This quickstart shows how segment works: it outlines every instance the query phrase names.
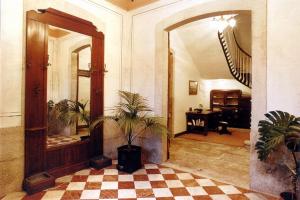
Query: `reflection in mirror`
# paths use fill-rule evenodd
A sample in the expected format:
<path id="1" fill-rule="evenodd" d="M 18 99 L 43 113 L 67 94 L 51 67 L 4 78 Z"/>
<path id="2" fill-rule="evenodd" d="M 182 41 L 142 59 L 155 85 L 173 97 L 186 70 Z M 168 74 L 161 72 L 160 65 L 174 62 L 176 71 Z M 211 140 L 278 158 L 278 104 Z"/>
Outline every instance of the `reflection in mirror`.
<path id="1" fill-rule="evenodd" d="M 48 130 L 47 147 L 49 148 L 69 144 L 75 142 L 80 141 L 80 137 L 85 136 L 89 134 L 87 126 L 89 122 L 90 100 L 90 87 L 91 83 L 90 79 L 91 55 L 91 37 L 78 33 L 52 26 L 48 26 L 48 59 L 47 82 L 48 121 Z"/>

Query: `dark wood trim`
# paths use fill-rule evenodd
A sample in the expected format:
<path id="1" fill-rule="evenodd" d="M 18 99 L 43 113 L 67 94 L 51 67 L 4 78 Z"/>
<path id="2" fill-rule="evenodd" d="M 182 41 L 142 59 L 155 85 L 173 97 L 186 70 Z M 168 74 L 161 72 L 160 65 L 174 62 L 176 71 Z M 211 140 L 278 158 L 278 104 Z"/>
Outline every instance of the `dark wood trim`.
<path id="1" fill-rule="evenodd" d="M 176 138 L 183 135 L 189 133 L 186 131 L 181 132 L 176 134 L 174 134 L 174 138 Z"/>
<path id="2" fill-rule="evenodd" d="M 78 163 L 72 164 L 65 167 L 57 168 L 55 168 L 48 170 L 48 173 L 54 176 L 55 178 L 63 176 L 67 174 L 70 174 L 76 172 L 85 168 L 89 167 L 89 163 L 90 161 L 88 160 L 86 161 L 85 161 Z"/>
<path id="3" fill-rule="evenodd" d="M 232 30 L 235 42 L 237 45 L 237 46 L 239 49 L 241 51 L 249 57 L 252 58 L 252 56 L 243 49 L 238 42 L 236 38 L 235 32 L 233 28 Z"/>
<path id="4" fill-rule="evenodd" d="M 92 23 L 74 16 L 54 9 L 53 8 L 50 8 L 46 9 L 39 9 L 40 13 L 33 10 L 27 12 L 27 18 L 33 20 L 37 21 L 44 24 L 47 24 L 61 28 L 69 30 L 94 37 L 100 38 L 104 38 L 104 34 L 101 32 L 97 32 L 96 25 L 95 27 Z"/>
<path id="5" fill-rule="evenodd" d="M 173 89 L 174 91 L 173 85 L 174 77 L 174 54 L 170 47 L 170 34 L 168 31 L 168 86 L 167 112 L 167 128 L 170 133 L 168 134 L 175 134 L 173 133 L 174 129 L 174 108 L 173 110 L 174 104 L 174 94 Z M 167 141 L 167 159 L 171 158 L 170 157 L 170 139 L 168 136 Z"/>
<path id="6" fill-rule="evenodd" d="M 26 14 L 27 25 L 26 30 L 26 58 L 25 81 L 25 178 L 39 172 L 48 171 L 57 177 L 76 171 L 88 166 L 89 159 L 103 153 L 103 131 L 102 127 L 97 128 L 91 135 L 89 140 L 74 143 L 60 147 L 46 149 L 47 128 L 47 75 L 48 53 L 48 25 L 54 26 L 87 35 L 92 37 L 91 60 L 91 70 L 90 74 L 91 80 L 91 118 L 94 119 L 103 115 L 104 79 L 104 37 L 103 33 L 97 31 L 95 26 L 90 22 L 60 11 L 50 8 L 37 11 L 28 11 Z M 56 163 L 49 165 L 52 160 Z"/>

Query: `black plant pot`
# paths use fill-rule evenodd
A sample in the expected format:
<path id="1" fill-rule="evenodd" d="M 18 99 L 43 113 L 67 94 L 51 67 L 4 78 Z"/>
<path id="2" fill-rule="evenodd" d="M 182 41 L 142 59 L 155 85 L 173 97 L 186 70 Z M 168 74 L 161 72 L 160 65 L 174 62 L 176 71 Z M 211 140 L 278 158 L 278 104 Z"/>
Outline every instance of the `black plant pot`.
<path id="1" fill-rule="evenodd" d="M 142 164 L 141 163 L 141 147 L 133 145 L 130 146 L 130 147 L 127 145 L 125 145 L 118 148 L 118 162 L 117 169 L 124 172 L 131 173 L 141 168 Z"/>
<path id="2" fill-rule="evenodd" d="M 290 192 L 282 192 L 280 195 L 283 200 L 297 200 L 296 197 L 296 195 L 294 193 Z"/>

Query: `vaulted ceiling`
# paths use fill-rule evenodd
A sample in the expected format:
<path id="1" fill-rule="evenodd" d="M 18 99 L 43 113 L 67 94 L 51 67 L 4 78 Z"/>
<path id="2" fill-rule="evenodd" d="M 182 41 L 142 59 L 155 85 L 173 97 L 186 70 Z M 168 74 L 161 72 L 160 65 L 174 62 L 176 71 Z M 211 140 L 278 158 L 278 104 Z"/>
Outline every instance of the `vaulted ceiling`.
<path id="1" fill-rule="evenodd" d="M 198 68 L 202 78 L 207 79 L 228 79 L 233 78 L 228 68 L 225 57 L 220 44 L 217 34 L 218 28 L 212 24 L 212 18 L 207 18 L 202 20 L 196 21 L 185 25 L 174 30 L 177 34 L 191 57 L 194 63 Z M 235 17 L 237 21 L 237 25 L 235 31 L 238 40 L 243 49 L 247 51 L 251 54 L 251 15 L 239 15 Z M 176 41 L 171 40 L 171 44 Z"/>
<path id="2" fill-rule="evenodd" d="M 154 2 L 159 1 L 157 0 L 107 0 L 107 1 L 120 7 L 126 10 L 132 10 L 137 8 L 140 7 L 147 5 Z"/>

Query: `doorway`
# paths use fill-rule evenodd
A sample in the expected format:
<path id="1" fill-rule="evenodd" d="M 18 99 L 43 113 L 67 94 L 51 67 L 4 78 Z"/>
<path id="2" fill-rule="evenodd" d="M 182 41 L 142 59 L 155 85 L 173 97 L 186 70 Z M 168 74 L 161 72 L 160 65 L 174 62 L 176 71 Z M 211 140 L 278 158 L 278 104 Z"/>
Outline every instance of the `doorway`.
<path id="1" fill-rule="evenodd" d="M 168 162 L 180 166 L 191 168 L 201 173 L 206 176 L 219 180 L 245 187 L 249 187 L 249 144 L 250 136 L 251 90 L 234 79 L 228 68 L 225 56 L 222 51 L 222 47 L 218 40 L 218 31 L 210 33 L 213 28 L 206 27 L 209 23 L 213 23 L 216 17 L 224 17 L 222 16 L 215 16 L 190 23 L 168 32 L 168 94 L 167 125 L 174 138 L 169 144 L 168 153 Z M 189 111 L 193 111 L 201 110 L 203 115 L 209 110 L 215 110 L 221 98 L 221 92 L 224 98 L 228 97 L 227 102 L 232 107 L 235 103 L 233 98 L 239 98 L 238 103 L 239 107 L 224 111 L 225 107 L 224 102 L 216 116 L 208 120 L 209 123 L 206 135 L 202 133 L 207 130 L 201 130 L 206 122 L 203 120 L 194 119 L 190 120 L 187 117 Z M 222 126 L 221 121 L 228 124 L 223 125 L 230 134 L 221 134 Z M 251 27 L 251 13 L 247 17 L 248 23 Z M 248 37 L 250 40 L 249 45 L 251 53 L 251 28 Z M 189 130 L 189 126 L 199 127 L 199 130 Z M 239 25 L 243 25 L 240 19 L 242 18 L 234 15 L 239 21 Z M 233 164 L 232 160 L 240 160 Z M 202 50 L 206 48 L 210 49 L 205 52 Z M 243 114 L 244 116 L 243 120 L 239 120 Z M 241 109 L 242 104 L 248 104 L 245 106 Z M 193 35 L 200 34 L 198 38 Z M 218 63 L 214 60 L 221 60 Z M 212 93 L 215 89 L 217 93 Z M 215 100 L 211 98 L 217 96 Z M 248 121 L 244 119 L 248 117 Z"/>

